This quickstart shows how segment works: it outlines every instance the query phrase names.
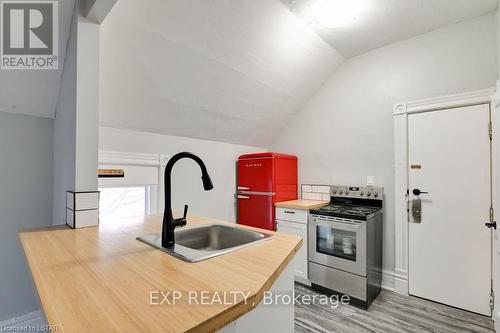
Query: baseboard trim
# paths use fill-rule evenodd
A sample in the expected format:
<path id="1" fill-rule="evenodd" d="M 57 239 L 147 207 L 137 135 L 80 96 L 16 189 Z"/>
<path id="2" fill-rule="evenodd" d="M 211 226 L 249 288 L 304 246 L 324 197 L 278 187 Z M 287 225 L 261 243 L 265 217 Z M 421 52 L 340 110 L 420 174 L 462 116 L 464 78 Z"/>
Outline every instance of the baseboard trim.
<path id="1" fill-rule="evenodd" d="M 408 272 L 404 270 L 396 270 L 395 273 L 395 292 L 396 292 L 403 295 L 409 295 L 409 293 Z"/>
<path id="2" fill-rule="evenodd" d="M 383 269 L 382 272 L 382 289 L 388 290 L 391 291 L 395 291 L 395 274 L 393 270 L 389 270 Z"/>
<path id="3" fill-rule="evenodd" d="M 22 328 L 27 326 L 32 327 L 37 327 L 44 324 L 45 322 L 44 316 L 40 310 L 38 310 L 26 314 L 9 319 L 0 322 L 0 331 L 16 331 L 16 328 Z"/>
<path id="4" fill-rule="evenodd" d="M 408 275 L 406 271 L 397 270 L 399 271 L 388 270 L 384 269 L 382 272 L 382 288 L 386 290 L 393 291 L 404 295 L 408 295 Z"/>

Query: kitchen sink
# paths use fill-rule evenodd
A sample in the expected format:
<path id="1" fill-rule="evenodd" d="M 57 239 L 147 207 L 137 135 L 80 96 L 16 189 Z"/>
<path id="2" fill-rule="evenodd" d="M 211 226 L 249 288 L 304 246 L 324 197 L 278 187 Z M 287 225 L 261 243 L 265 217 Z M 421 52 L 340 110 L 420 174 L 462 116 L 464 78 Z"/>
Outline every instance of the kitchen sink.
<path id="1" fill-rule="evenodd" d="M 203 225 L 182 229 L 175 230 L 175 246 L 165 248 L 161 246 L 161 234 L 152 234 L 141 236 L 136 239 L 187 262 L 196 262 L 204 260 L 230 252 L 241 248 L 274 238 L 271 234 L 263 233 L 246 229 L 217 224 L 212 224 L 208 225 Z"/>

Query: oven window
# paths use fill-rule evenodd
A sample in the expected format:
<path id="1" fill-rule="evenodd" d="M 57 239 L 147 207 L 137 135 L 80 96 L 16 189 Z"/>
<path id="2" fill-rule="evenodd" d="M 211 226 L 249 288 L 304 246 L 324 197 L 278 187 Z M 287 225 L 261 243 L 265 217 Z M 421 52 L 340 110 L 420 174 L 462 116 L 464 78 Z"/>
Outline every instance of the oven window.
<path id="1" fill-rule="evenodd" d="M 316 226 L 316 233 L 317 237 L 316 242 L 316 252 L 345 259 L 352 261 L 356 261 L 356 233 L 354 232 L 328 227 L 320 226 Z"/>

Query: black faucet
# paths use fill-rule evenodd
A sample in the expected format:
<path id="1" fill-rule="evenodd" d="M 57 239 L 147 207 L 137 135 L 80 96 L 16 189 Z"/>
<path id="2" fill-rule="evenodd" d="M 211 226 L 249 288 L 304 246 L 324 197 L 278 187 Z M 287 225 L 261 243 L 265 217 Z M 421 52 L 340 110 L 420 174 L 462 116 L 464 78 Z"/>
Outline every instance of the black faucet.
<path id="1" fill-rule="evenodd" d="M 207 191 L 213 189 L 213 185 L 204 163 L 198 156 L 188 152 L 182 152 L 173 156 L 168 162 L 165 169 L 164 180 L 165 206 L 162 229 L 162 247 L 169 247 L 175 244 L 174 228 L 178 226 L 184 226 L 187 222 L 186 220 L 188 205 L 184 205 L 184 213 L 182 218 L 174 219 L 172 214 L 171 199 L 171 174 L 173 166 L 179 160 L 183 158 L 189 158 L 197 162 L 201 169 L 202 173 L 202 179 L 204 190 Z"/>

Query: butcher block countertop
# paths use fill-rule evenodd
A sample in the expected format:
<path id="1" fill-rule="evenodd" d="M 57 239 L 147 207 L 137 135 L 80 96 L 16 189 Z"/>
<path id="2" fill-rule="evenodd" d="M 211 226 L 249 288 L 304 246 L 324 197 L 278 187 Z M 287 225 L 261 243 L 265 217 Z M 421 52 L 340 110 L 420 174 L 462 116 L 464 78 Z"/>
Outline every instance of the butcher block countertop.
<path id="1" fill-rule="evenodd" d="M 311 209 L 315 209 L 328 205 L 329 203 L 328 201 L 308 200 L 302 199 L 298 199 L 296 200 L 287 201 L 279 202 L 275 203 L 275 207 L 285 208 L 296 209 L 307 210 Z"/>
<path id="2" fill-rule="evenodd" d="M 58 226 L 20 231 L 19 234 L 48 324 L 61 332 L 213 332 L 223 327 L 254 308 L 291 260 L 302 244 L 301 237 L 275 233 L 275 238 L 197 263 L 186 263 L 136 240 L 137 235 L 160 232 L 162 216 L 154 216 L 127 218 L 104 222 L 100 226 L 74 230 L 66 226 Z M 212 296 L 227 291 L 229 295 L 237 291 L 248 293 L 248 298 L 239 297 L 236 301 L 222 302 L 218 304 L 190 304 L 186 295 L 189 291 L 207 292 Z M 188 226 L 207 224 L 229 224 L 222 221 L 202 217 L 190 216 L 188 220 Z M 175 302 L 169 296 L 170 304 L 163 303 L 163 297 L 156 297 L 160 291 L 165 294 L 169 291 L 182 291 L 183 297 Z M 153 293 L 156 301 L 151 302 Z"/>

